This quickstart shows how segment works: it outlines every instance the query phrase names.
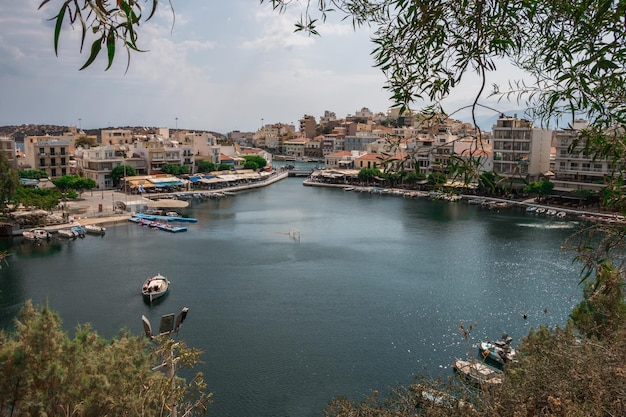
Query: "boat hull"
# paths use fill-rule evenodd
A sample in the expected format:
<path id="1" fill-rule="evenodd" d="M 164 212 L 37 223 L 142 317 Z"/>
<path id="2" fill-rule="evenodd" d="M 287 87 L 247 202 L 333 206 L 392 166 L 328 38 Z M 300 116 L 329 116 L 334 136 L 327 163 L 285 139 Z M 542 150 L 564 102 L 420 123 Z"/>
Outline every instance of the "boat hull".
<path id="1" fill-rule="evenodd" d="M 147 279 L 144 283 L 142 287 L 142 296 L 145 302 L 151 303 L 156 300 L 166 295 L 169 290 L 169 286 L 170 282 L 163 276 L 159 274 Z"/>

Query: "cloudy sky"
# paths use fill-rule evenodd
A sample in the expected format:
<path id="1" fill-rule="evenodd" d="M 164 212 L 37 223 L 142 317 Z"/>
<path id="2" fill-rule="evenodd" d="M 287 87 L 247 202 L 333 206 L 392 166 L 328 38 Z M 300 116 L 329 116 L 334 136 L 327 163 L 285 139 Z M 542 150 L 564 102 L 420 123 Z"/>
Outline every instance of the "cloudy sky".
<path id="1" fill-rule="evenodd" d="M 204 0 L 172 0 L 175 11 L 175 24 L 167 2 L 162 2 L 157 16 L 141 27 L 139 47 L 149 52 L 132 55 L 127 73 L 125 51 L 120 50 L 112 67 L 105 72 L 106 62 L 101 58 L 84 71 L 78 70 L 88 57 L 89 46 L 80 54 L 80 29 L 66 27 L 61 36 L 59 56 L 55 56 L 53 49 L 53 23 L 47 20 L 56 14 L 59 1 L 54 0 L 38 11 L 41 0 L 0 0 L 0 125 L 43 124 L 74 125 L 86 128 L 139 125 L 214 131 L 224 133 L 234 130 L 255 131 L 264 123 L 297 123 L 305 113 L 319 118 L 327 110 L 334 111 L 340 118 L 366 107 L 375 112 L 386 112 L 390 104 L 383 74 L 373 66 L 368 29 L 352 29 L 350 22 L 330 21 L 321 27 L 321 38 L 293 32 L 297 14 L 273 12 L 269 4 L 260 5 L 257 0 L 208 1 Z M 451 97 L 450 107 L 467 105 L 477 86 L 470 80 Z"/>

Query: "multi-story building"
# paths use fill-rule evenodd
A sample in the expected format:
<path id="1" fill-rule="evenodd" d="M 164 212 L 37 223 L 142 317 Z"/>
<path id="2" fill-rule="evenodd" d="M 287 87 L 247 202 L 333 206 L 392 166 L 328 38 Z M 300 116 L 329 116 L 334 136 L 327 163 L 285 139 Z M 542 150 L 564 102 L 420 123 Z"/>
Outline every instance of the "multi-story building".
<path id="1" fill-rule="evenodd" d="M 2 152 L 7 160 L 9 164 L 12 168 L 17 169 L 18 166 L 17 161 L 17 156 L 15 140 L 11 138 L 7 137 L 0 137 L 0 152 Z"/>
<path id="2" fill-rule="evenodd" d="M 46 172 L 51 180 L 53 180 L 69 174 L 70 149 L 69 142 L 65 140 L 59 140 L 55 137 L 47 136 L 27 136 L 24 140 L 25 164 L 24 169 L 31 169 Z"/>
<path id="3" fill-rule="evenodd" d="M 148 170 L 148 174 L 161 173 L 162 167 L 167 164 L 182 166 L 187 166 L 193 173 L 193 147 L 189 146 L 181 147 L 177 142 L 173 142 L 162 137 L 152 136 L 146 139 L 148 140 L 134 142 L 132 146 L 132 153 L 137 155 L 145 160 Z"/>
<path id="4" fill-rule="evenodd" d="M 613 166 L 610 161 L 601 159 L 594 159 L 593 155 L 586 154 L 582 152 L 584 144 L 580 143 L 570 150 L 580 131 L 588 126 L 587 120 L 575 120 L 573 124 L 572 128 L 568 129 L 555 131 L 555 151 L 553 173 L 556 175 L 550 179 L 555 185 L 555 190 L 560 191 L 586 190 L 599 191 L 604 188 L 605 178 L 613 175 L 612 170 Z"/>
<path id="5" fill-rule="evenodd" d="M 345 136 L 344 141 L 344 150 L 349 151 L 355 150 L 360 151 L 366 150 L 367 145 L 380 139 L 375 135 L 370 132 L 357 132 L 356 135 Z"/>
<path id="6" fill-rule="evenodd" d="M 316 121 L 314 116 L 309 115 L 305 115 L 300 121 L 300 131 L 304 137 L 311 139 L 316 136 Z"/>
<path id="7" fill-rule="evenodd" d="M 534 127 L 531 121 L 504 116 L 499 118 L 496 124 L 492 127 L 493 137 L 493 152 L 494 164 L 493 169 L 495 173 L 503 177 L 511 179 L 511 184 L 522 187 L 525 181 L 537 181 L 550 170 L 550 154 L 552 131 Z"/>
<path id="8" fill-rule="evenodd" d="M 291 156 L 297 158 L 304 158 L 305 154 L 306 143 L 308 142 L 308 138 L 296 138 L 284 142 L 284 155 Z"/>
<path id="9" fill-rule="evenodd" d="M 111 129 L 107 130 L 101 130 L 101 135 L 100 144 L 104 145 L 104 146 L 108 145 L 129 144 L 133 143 L 133 135 L 131 130 L 125 129 Z"/>

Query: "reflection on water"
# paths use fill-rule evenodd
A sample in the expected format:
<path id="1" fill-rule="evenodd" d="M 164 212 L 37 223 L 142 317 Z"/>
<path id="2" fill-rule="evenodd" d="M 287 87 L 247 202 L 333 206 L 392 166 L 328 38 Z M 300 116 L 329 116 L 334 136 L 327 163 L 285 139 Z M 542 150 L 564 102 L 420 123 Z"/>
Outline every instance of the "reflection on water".
<path id="1" fill-rule="evenodd" d="M 112 337 L 122 326 L 142 335 L 141 314 L 157 324 L 161 316 L 189 306 L 189 314 L 179 336 L 204 352 L 201 368 L 215 396 L 210 416 L 317 416 L 331 397 L 342 394 L 357 400 L 372 390 L 409 382 L 414 372 L 449 375 L 452 359 L 466 355 L 468 348 L 458 333 L 459 321 L 479 324 L 473 338 L 498 338 L 505 330 L 518 341 L 532 326 L 562 324 L 580 296 L 577 271 L 570 254 L 562 253 L 559 247 L 577 224 L 505 210 L 496 212 L 462 204 L 348 192 L 337 189 L 302 187 L 302 179 L 290 178 L 266 188 L 223 199 L 193 202 L 187 214 L 198 219 L 185 233 L 169 234 L 129 223 L 108 229 L 103 239 L 87 236 L 84 240 L 55 242 L 46 247 L 30 247 L 15 239 L 9 266 L 0 270 L 2 281 L 0 307 L 2 326 L 9 326 L 19 304 L 28 297 L 59 312 L 69 330 L 79 323 L 90 322 L 103 336 Z M 171 279 L 170 294 L 161 303 L 149 306 L 143 303 L 140 291 L 144 279 L 159 272 Z M 291 229 L 300 231 L 299 241 L 288 235 Z"/>

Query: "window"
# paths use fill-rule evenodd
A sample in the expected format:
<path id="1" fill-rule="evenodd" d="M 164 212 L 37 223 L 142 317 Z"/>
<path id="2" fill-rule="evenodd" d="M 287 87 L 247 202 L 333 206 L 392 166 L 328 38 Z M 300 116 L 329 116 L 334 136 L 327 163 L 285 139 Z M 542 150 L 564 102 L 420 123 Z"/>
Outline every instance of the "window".
<path id="1" fill-rule="evenodd" d="M 56 169 L 57 168 L 52 168 L 51 171 L 51 175 L 52 177 L 56 177 L 57 176 Z"/>
<path id="2" fill-rule="evenodd" d="M 46 165 L 45 160 L 44 158 L 40 158 L 39 163 L 40 166 L 43 167 Z"/>
<path id="3" fill-rule="evenodd" d="M 51 158 L 50 163 L 51 166 L 55 166 L 56 164 L 56 160 L 55 158 Z"/>
<path id="4" fill-rule="evenodd" d="M 43 148 L 39 148 L 39 154 L 40 156 L 44 156 L 45 154 L 45 149 Z"/>
<path id="5" fill-rule="evenodd" d="M 55 155 L 56 151 L 56 149 L 54 148 L 50 148 L 50 155 L 53 156 Z"/>

